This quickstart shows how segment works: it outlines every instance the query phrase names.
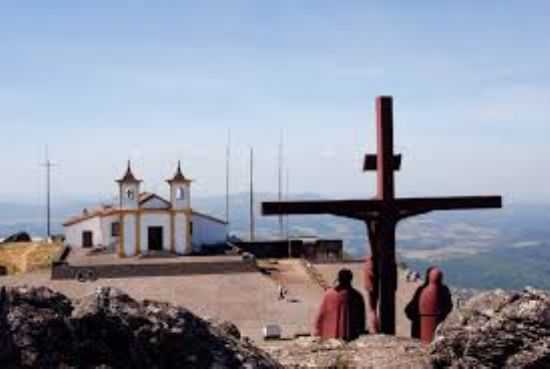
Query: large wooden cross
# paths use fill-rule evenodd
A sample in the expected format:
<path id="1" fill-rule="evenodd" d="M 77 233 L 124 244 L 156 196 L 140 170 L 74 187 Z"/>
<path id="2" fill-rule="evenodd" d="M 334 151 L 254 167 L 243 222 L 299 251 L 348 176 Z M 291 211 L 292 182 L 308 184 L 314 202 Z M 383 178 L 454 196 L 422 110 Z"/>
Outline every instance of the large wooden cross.
<path id="1" fill-rule="evenodd" d="M 300 214 L 328 214 L 356 219 L 366 223 L 373 260 L 376 271 L 377 296 L 381 333 L 395 334 L 395 294 L 397 287 L 397 272 L 395 252 L 397 222 L 403 219 L 436 210 L 495 208 L 502 208 L 502 200 L 500 196 L 441 197 L 413 198 L 395 198 L 394 171 L 399 170 L 401 163 L 401 155 L 394 155 L 393 134 L 393 111 L 392 96 L 381 96 L 376 99 L 377 154 L 366 154 L 364 162 L 363 171 L 377 171 L 377 195 L 374 199 L 362 200 L 309 201 L 275 202 L 263 202 L 262 207 L 263 215 Z"/>

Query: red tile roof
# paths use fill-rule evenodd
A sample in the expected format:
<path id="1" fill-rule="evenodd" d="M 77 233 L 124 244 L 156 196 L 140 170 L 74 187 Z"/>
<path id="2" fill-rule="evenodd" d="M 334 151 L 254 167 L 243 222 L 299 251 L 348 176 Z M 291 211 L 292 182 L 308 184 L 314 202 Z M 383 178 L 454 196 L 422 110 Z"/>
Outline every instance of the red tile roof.
<path id="1" fill-rule="evenodd" d="M 89 210 L 85 210 L 82 214 L 68 219 L 62 226 L 70 226 L 81 222 L 87 220 L 91 219 L 97 216 L 103 217 L 116 214 L 119 212 L 120 208 L 109 205 L 103 205 L 100 207 L 95 209 Z M 164 202 L 169 206 L 167 209 L 168 211 L 171 206 L 170 202 L 158 195 L 154 193 L 147 192 L 143 192 L 139 194 L 139 204 L 140 206 L 152 198 L 156 198 Z M 219 218 L 196 211 L 192 209 L 192 215 L 197 216 L 208 219 L 215 222 L 223 224 L 228 224 L 227 222 Z"/>

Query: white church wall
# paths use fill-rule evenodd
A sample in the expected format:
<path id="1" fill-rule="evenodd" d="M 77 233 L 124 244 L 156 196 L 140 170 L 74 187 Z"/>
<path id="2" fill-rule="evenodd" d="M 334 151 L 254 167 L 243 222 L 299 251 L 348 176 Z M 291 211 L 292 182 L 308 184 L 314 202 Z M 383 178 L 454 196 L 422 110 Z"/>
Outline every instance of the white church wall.
<path id="1" fill-rule="evenodd" d="M 170 250 L 171 237 L 170 228 L 171 227 L 170 220 L 170 216 L 169 212 L 164 213 L 148 213 L 146 212 L 141 214 L 141 248 L 142 252 L 146 253 L 149 249 L 148 242 L 148 227 L 163 227 L 163 250 Z"/>
<path id="2" fill-rule="evenodd" d="M 82 241 L 83 241 L 82 233 L 85 231 L 92 231 L 92 236 L 93 246 L 103 244 L 103 238 L 100 218 L 101 217 L 97 216 L 92 218 L 73 224 L 69 226 L 65 226 L 65 235 L 66 239 L 65 244 L 74 247 L 83 247 Z"/>
<path id="3" fill-rule="evenodd" d="M 101 218 L 101 226 L 104 246 L 114 246 L 118 245 L 119 240 L 119 236 L 112 236 L 112 223 L 120 221 L 120 216 L 117 214 L 113 215 L 106 216 Z"/>
<path id="4" fill-rule="evenodd" d="M 226 242 L 227 234 L 227 226 L 223 223 L 217 222 L 209 218 L 194 213 L 192 219 L 193 225 L 192 242 L 194 250 L 200 250 L 201 245 L 217 244 Z"/>
<path id="5" fill-rule="evenodd" d="M 176 253 L 181 254 L 189 254 L 192 250 L 187 250 L 187 240 L 188 228 L 187 215 L 183 213 L 177 213 L 175 216 L 175 227 Z"/>
<path id="6" fill-rule="evenodd" d="M 136 214 L 130 214 L 124 214 L 124 227 L 122 227 L 124 232 L 124 252 L 126 256 L 133 256 L 137 254 L 135 249 L 137 241 L 136 238 Z"/>

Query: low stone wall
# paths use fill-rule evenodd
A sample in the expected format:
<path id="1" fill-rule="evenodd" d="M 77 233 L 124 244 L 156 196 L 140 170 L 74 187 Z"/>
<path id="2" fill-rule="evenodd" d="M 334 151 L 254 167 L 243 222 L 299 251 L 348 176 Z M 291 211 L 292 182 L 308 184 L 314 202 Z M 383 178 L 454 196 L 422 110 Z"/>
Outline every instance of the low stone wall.
<path id="1" fill-rule="evenodd" d="M 189 275 L 227 274 L 250 273 L 257 273 L 258 271 L 254 260 L 238 262 L 237 261 L 197 262 L 165 263 L 139 263 L 139 261 L 132 264 L 109 264 L 87 265 L 72 265 L 66 262 L 57 262 L 52 268 L 51 278 L 54 280 L 71 279 L 78 279 L 82 281 L 93 280 L 100 278 L 110 278 L 108 279 L 139 277 L 153 277 Z"/>
<path id="2" fill-rule="evenodd" d="M 273 240 L 269 241 L 241 242 L 236 242 L 235 246 L 244 251 L 252 254 L 259 258 L 303 258 L 317 262 L 342 262 L 343 258 L 343 242 L 340 240 L 328 240 L 320 239 L 314 242 L 306 242 L 299 240 Z"/>

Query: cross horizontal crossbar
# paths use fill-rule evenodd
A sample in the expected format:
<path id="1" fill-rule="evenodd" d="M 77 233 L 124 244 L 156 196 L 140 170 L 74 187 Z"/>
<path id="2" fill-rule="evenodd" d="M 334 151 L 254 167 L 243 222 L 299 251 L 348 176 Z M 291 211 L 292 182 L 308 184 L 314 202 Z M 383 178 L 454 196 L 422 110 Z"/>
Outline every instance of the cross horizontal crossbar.
<path id="1" fill-rule="evenodd" d="M 431 211 L 440 210 L 449 210 L 495 208 L 502 208 L 502 198 L 499 196 L 467 196 L 465 197 L 439 197 L 417 198 L 401 198 L 390 202 L 377 199 L 361 200 L 304 201 L 276 202 L 264 202 L 262 205 L 262 211 L 263 215 L 284 215 L 329 214 L 361 219 L 374 216 L 394 213 L 397 217 L 401 218 Z"/>
<path id="2" fill-rule="evenodd" d="M 365 154 L 363 169 L 365 171 L 377 171 L 378 169 L 377 156 L 376 154 L 367 154 L 366 156 Z M 392 164 L 392 168 L 394 171 L 398 171 L 400 169 L 402 160 L 402 154 L 398 154 L 393 156 Z"/>

